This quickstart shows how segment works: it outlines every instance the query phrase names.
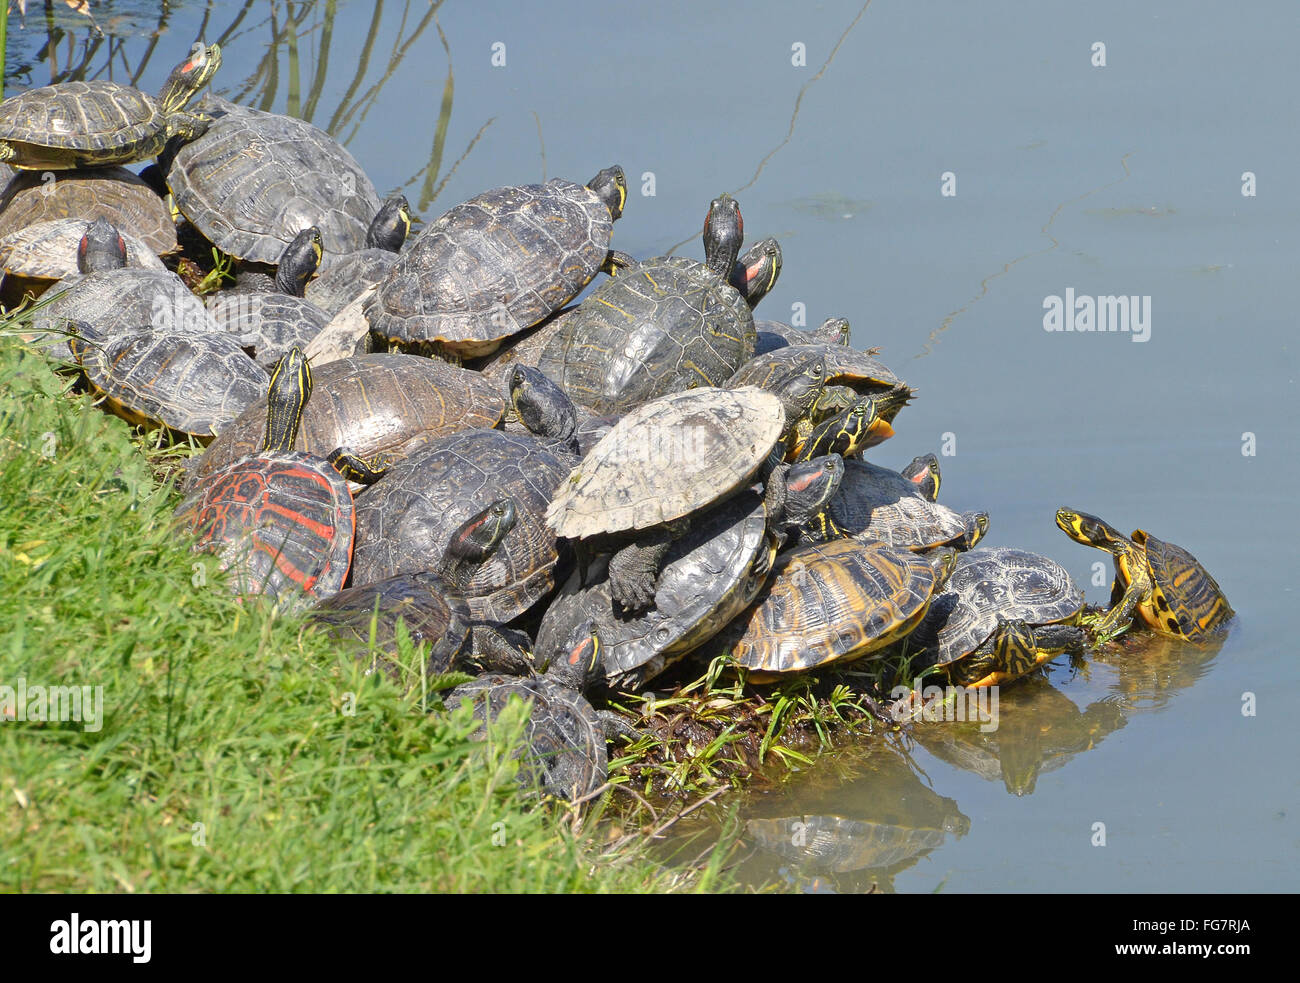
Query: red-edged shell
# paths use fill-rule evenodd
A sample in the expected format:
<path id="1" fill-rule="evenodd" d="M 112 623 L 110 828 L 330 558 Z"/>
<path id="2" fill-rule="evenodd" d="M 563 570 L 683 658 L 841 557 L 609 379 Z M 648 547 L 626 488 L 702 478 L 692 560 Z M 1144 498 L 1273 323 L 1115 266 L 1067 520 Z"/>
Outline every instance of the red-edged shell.
<path id="1" fill-rule="evenodd" d="M 232 587 L 241 596 L 263 593 L 277 600 L 284 609 L 299 609 L 340 591 L 350 568 L 355 531 L 355 507 L 345 479 L 323 459 L 304 453 L 291 451 L 243 458 L 207 476 L 194 487 L 175 512 L 179 521 L 199 538 L 194 551 L 219 553 L 222 569 L 232 570 Z"/>

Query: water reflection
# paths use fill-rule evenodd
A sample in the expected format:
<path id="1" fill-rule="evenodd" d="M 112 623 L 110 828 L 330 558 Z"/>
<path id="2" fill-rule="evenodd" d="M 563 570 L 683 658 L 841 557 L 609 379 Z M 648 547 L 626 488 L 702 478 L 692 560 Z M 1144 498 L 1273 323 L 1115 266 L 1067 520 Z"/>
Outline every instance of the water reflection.
<path id="1" fill-rule="evenodd" d="M 746 862 L 765 881 L 759 870 L 778 861 L 778 873 L 792 886 L 805 891 L 893 891 L 893 878 L 945 843 L 948 838 L 964 836 L 971 824 L 954 801 L 931 790 L 909 756 L 884 739 L 866 747 L 845 749 L 820 760 L 818 766 L 792 780 L 780 792 L 753 800 L 746 812 L 746 840 L 758 849 Z"/>
<path id="2" fill-rule="evenodd" d="M 1103 693 L 1083 708 L 1044 677 L 1031 678 L 1001 690 L 997 729 L 987 730 L 978 723 L 962 722 L 916 723 L 910 733 L 930 753 L 953 766 L 1002 783 L 1011 794 L 1021 796 L 1033 793 L 1039 774 L 1059 768 L 1073 756 L 1096 747 L 1108 735 L 1124 726 L 1132 712 L 1163 709 L 1177 691 L 1191 686 L 1210 668 L 1227 635 L 1205 644 L 1190 643 L 1145 632 L 1133 632 L 1100 651 L 1075 660 L 1070 669 L 1093 693 L 1100 687 Z"/>

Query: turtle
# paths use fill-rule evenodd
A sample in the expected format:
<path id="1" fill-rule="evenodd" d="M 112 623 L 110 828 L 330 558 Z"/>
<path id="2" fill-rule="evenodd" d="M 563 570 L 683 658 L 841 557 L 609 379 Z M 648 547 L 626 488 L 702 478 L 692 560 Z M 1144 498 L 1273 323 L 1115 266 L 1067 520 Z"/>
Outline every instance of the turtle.
<path id="1" fill-rule="evenodd" d="M 300 230 L 313 226 L 319 228 L 326 254 L 344 254 L 364 247 L 369 225 L 382 203 L 372 183 L 351 154 L 324 131 L 296 118 L 255 110 L 209 95 L 199 108 L 213 119 L 203 136 L 159 158 L 177 210 L 221 252 L 245 262 L 274 264 Z"/>
<path id="2" fill-rule="evenodd" d="M 785 412 L 779 397 L 750 386 L 732 390 L 705 387 L 652 399 L 620 419 L 558 487 L 546 511 L 546 524 L 561 537 L 590 541 L 583 548 L 595 552 L 617 551 L 609 563 L 611 591 L 615 600 L 629 612 L 641 611 L 652 602 L 659 565 L 672 540 L 685 532 L 688 516 L 747 487 L 767 461 L 785 428 Z"/>
<path id="3" fill-rule="evenodd" d="M 269 370 L 290 347 L 307 345 L 328 323 L 329 316 L 303 296 L 305 284 L 318 267 L 322 252 L 320 230 L 313 226 L 299 232 L 281 256 L 273 279 L 259 273 L 245 277 L 235 289 L 221 292 L 208 300 L 207 307 L 223 330 L 238 338 L 241 345 L 252 350 L 256 362 Z"/>
<path id="4" fill-rule="evenodd" d="M 36 223 L 64 219 L 73 219 L 87 222 L 102 217 L 121 231 L 142 241 L 152 253 L 159 255 L 174 253 L 178 248 L 175 224 L 164 202 L 148 184 L 132 172 L 120 166 L 112 166 L 70 171 L 22 172 L 6 186 L 0 198 L 0 239 L 6 238 Z"/>
<path id="5" fill-rule="evenodd" d="M 846 346 L 850 345 L 851 327 L 849 320 L 842 316 L 829 316 L 815 329 L 807 331 L 782 323 L 768 320 L 755 320 L 756 336 L 755 357 L 794 345 L 816 345 L 820 344 Z"/>
<path id="6" fill-rule="evenodd" d="M 201 438 L 214 437 L 251 405 L 265 404 L 269 382 L 266 371 L 253 362 L 234 339 L 224 334 L 195 335 L 157 329 L 147 324 L 115 335 L 100 345 L 74 335 L 68 339 L 73 358 L 112 411 L 135 425 L 149 426 L 160 425 L 172 431 Z"/>
<path id="7" fill-rule="evenodd" d="M 1077 624 L 1083 609 L 1083 597 L 1063 567 L 1050 558 L 1014 547 L 979 548 L 958 554 L 953 574 L 915 631 L 905 641 L 904 654 L 912 657 L 912 670 L 943 669 L 952 682 L 971 688 L 1001 684 L 1025 675 L 1064 652 L 1081 653 L 1086 638 Z"/>
<path id="8" fill-rule="evenodd" d="M 862 542 L 881 542 L 896 548 L 922 552 L 945 546 L 966 550 L 974 548 L 987 532 L 989 520 L 987 511 L 958 513 L 934 501 L 939 482 L 938 462 L 932 454 L 916 458 L 902 473 L 859 460 L 845 460 L 845 475 L 838 492 L 826 511 L 829 528 L 820 531 L 820 539 L 850 536 Z"/>
<path id="9" fill-rule="evenodd" d="M 400 194 L 387 199 L 370 224 L 364 248 L 343 254 L 326 255 L 321 261 L 317 276 L 307 284 L 304 296 L 331 318 L 365 290 L 381 281 L 398 261 L 400 251 L 408 236 L 412 220 L 407 199 Z"/>
<path id="10" fill-rule="evenodd" d="M 241 597 L 261 594 L 273 599 L 280 610 L 297 611 L 342 589 L 350 568 L 355 532 L 355 506 L 345 476 L 375 480 L 383 473 L 344 448 L 337 448 L 324 458 L 291 449 L 312 385 L 310 366 L 300 349 L 292 348 L 278 363 L 269 380 L 264 440 L 260 452 L 235 461 L 195 482 L 174 513 L 178 526 L 195 536 L 194 552 L 217 552 L 222 568 L 233 572 L 231 587 Z"/>
<path id="11" fill-rule="evenodd" d="M 315 604 L 309 615 L 342 642 L 360 645 L 360 653 L 368 657 L 375 646 L 375 667 L 396 679 L 399 675 L 398 664 L 397 624 L 402 621 L 413 644 L 429 643 L 425 674 L 432 677 L 455 670 L 476 671 L 483 667 L 516 675 L 531 674 L 530 645 L 526 635 L 507 636 L 499 627 L 475 621 L 463 594 L 473 571 L 495 551 L 517 520 L 513 500 L 506 498 L 495 501 L 466 520 L 452 534 L 438 570 L 404 574 L 362 587 L 350 587 Z"/>
<path id="12" fill-rule="evenodd" d="M 334 361 L 313 372 L 314 388 L 292 448 L 322 457 L 342 445 L 367 458 L 386 457 L 394 464 L 411 457 L 434 439 L 460 430 L 497 427 L 505 412 L 505 403 L 496 388 L 473 372 L 441 361 L 402 353 L 376 353 Z M 185 487 L 240 458 L 257 452 L 266 428 L 266 408 L 255 404 L 243 413 L 210 444 L 202 456 L 192 460 Z"/>
<path id="13" fill-rule="evenodd" d="M 538 628 L 536 650 L 539 658 L 553 658 L 574 624 L 590 620 L 601 634 L 605 683 L 615 689 L 635 690 L 711 638 L 747 606 L 765 582 L 774 557 L 789 528 L 803 526 L 832 499 L 843 473 L 843 461 L 835 454 L 815 461 L 783 466 L 769 478 L 765 489 L 756 485 L 696 515 L 687 534 L 674 541 L 665 556 L 657 582 L 653 608 L 630 617 L 617 608 L 611 594 L 605 559 L 598 560 L 584 577 L 577 571 L 547 610 Z"/>
<path id="14" fill-rule="evenodd" d="M 942 549 L 926 557 L 877 543 L 860 543 L 850 538 L 801 546 L 778 557 L 771 577 L 752 603 L 703 650 L 710 656 L 727 655 L 729 664 L 747 669 L 751 680 L 766 681 L 831 664 L 841 665 L 879 652 L 910 632 L 922 619 L 953 568 L 956 552 Z"/>
<path id="15" fill-rule="evenodd" d="M 555 313 L 536 326 L 510 339 L 491 355 L 479 360 L 472 366 L 490 377 L 497 378 L 504 383 L 514 365 L 537 367 L 547 344 L 563 328 L 564 322 L 578 310 L 579 305 L 571 305 Z M 780 272 L 781 252 L 777 239 L 766 239 L 751 247 L 737 262 L 731 282 L 747 298 L 754 291 L 755 303 L 770 288 L 770 284 Z M 617 259 L 613 270 L 635 267 L 636 261 L 612 250 Z M 603 414 L 607 418 L 615 414 Z"/>
<path id="16" fill-rule="evenodd" d="M 610 711 L 596 711 L 583 693 L 600 673 L 602 644 L 598 630 L 590 623 L 575 625 L 558 655 L 549 661 L 542 675 L 526 679 L 491 672 L 454 688 L 443 699 L 448 708 L 469 705 L 481 725 L 475 735 L 484 738 L 488 719 L 495 719 L 513 698 L 531 704 L 520 759 L 519 783 L 573 804 L 584 801 L 605 785 L 608 772 L 607 740 L 629 729 Z"/>
<path id="17" fill-rule="evenodd" d="M 379 284 L 363 310 L 374 335 L 386 343 L 468 358 L 492 354 L 503 340 L 542 321 L 582 291 L 601 268 L 609 268 L 612 225 L 622 215 L 627 193 L 623 169 L 616 165 L 601 170 L 585 187 L 559 178 L 543 184 L 496 188 L 456 206 L 427 226 Z"/>
<path id="18" fill-rule="evenodd" d="M 39 295 L 52 283 L 93 269 L 84 269 L 79 245 L 89 232 L 92 240 L 121 242 L 125 253 L 124 261 L 99 268 L 117 268 L 121 266 L 165 272 L 167 267 L 150 249 L 145 242 L 133 235 L 120 232 L 103 218 L 89 224 L 83 220 L 66 218 L 34 223 L 0 239 L 0 263 L 6 278 L 6 294 L 16 301 L 24 294 Z"/>
<path id="19" fill-rule="evenodd" d="M 1138 528 L 1129 538 L 1098 517 L 1066 508 L 1057 511 L 1056 524 L 1074 541 L 1108 551 L 1114 556 L 1115 580 L 1112 589 L 1111 608 L 1090 629 L 1098 639 L 1106 642 L 1126 629 L 1136 612 L 1143 622 L 1160 634 L 1192 641 L 1205 641 L 1221 631 L 1235 614 L 1217 582 L 1197 559 L 1183 548 L 1161 540 Z"/>
<path id="20" fill-rule="evenodd" d="M 743 220 L 736 200 L 725 194 L 711 202 L 704 226 L 705 264 L 681 257 L 658 257 L 639 262 L 598 286 L 546 345 L 537 367 L 563 387 L 575 401 L 598 414 L 623 413 L 657 397 L 695 387 L 722 387 L 753 353 L 754 335 L 751 302 L 729 283 L 743 236 Z"/>
<path id="21" fill-rule="evenodd" d="M 197 336 L 220 333 L 220 329 L 199 300 L 176 274 L 165 270 L 125 267 L 129 250 L 126 241 L 110 223 L 98 219 L 86 228 L 77 248 L 79 274 L 66 277 L 48 289 L 48 301 L 34 311 L 26 339 L 45 345 L 54 357 L 72 358 L 66 342 L 69 324 L 87 341 L 103 345 L 118 335 L 147 324 L 158 330 Z"/>
<path id="22" fill-rule="evenodd" d="M 878 443 L 894 434 L 890 421 L 909 398 L 906 388 L 896 388 L 879 394 L 859 397 L 845 412 L 828 419 L 812 428 L 803 439 L 797 441 L 791 453 L 793 461 L 807 460 L 830 453 L 837 453 L 846 458 L 856 456 L 870 444 Z"/>
<path id="23" fill-rule="evenodd" d="M 553 589 L 562 557 L 560 545 L 542 517 L 555 489 L 569 473 L 573 459 L 559 456 L 547 440 L 490 429 L 468 429 L 433 438 L 413 457 L 392 465 L 382 481 L 359 496 L 353 582 L 360 586 L 407 572 L 432 569 L 441 562 L 450 533 L 470 514 L 505 496 L 515 500 L 519 519 L 497 551 L 477 569 L 464 591 L 475 619 L 504 623 L 525 611 Z"/>
<path id="24" fill-rule="evenodd" d="M 188 57 L 173 69 L 156 99 L 134 88 L 103 80 L 65 82 L 29 90 L 0 103 L 0 159 L 22 169 L 54 170 L 136 162 L 159 154 L 169 139 L 190 140 L 202 134 L 208 121 L 204 115 L 185 111 L 197 92 L 209 82 L 221 64 L 220 46 L 196 43 Z"/>

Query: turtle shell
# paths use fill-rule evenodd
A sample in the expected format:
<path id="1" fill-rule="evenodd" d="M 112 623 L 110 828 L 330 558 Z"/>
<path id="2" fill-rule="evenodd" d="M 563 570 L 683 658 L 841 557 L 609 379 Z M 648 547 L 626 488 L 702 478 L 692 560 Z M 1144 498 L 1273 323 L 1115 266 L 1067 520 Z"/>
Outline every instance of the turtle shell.
<path id="1" fill-rule="evenodd" d="M 252 362 L 235 340 L 221 334 L 194 336 L 146 327 L 116 336 L 101 345 L 75 337 L 70 339 L 71 351 L 94 387 L 104 393 L 111 408 L 130 422 L 147 425 L 160 423 L 172 430 L 201 437 L 213 437 L 252 405 L 265 405 L 269 380 L 266 372 Z"/>
<path id="2" fill-rule="evenodd" d="M 704 388 L 663 396 L 628 413 L 595 445 L 558 491 L 546 512 L 547 522 L 559 535 L 574 538 L 644 529 L 686 516 L 745 487 L 771 452 L 784 427 L 784 411 L 778 397 L 747 386 L 736 390 Z"/>
<path id="3" fill-rule="evenodd" d="M 351 357 L 331 362 L 313 371 L 313 392 L 304 410 L 294 448 L 324 457 L 337 447 L 347 447 L 364 458 L 383 453 L 402 461 L 436 438 L 464 429 L 494 427 L 502 419 L 506 405 L 496 388 L 477 374 L 441 361 L 413 355 L 384 353 Z M 266 406 L 254 404 L 235 420 L 191 467 L 188 484 L 244 456 L 257 453 L 266 432 Z"/>
<path id="4" fill-rule="evenodd" d="M 742 296 L 732 285 L 698 262 L 681 257 L 664 257 L 648 260 L 599 285 L 544 348 L 537 367 L 563 387 L 575 401 L 599 414 L 626 412 L 656 397 L 697 387 L 722 387 L 752 354 L 755 340 L 752 311 Z"/>
<path id="5" fill-rule="evenodd" d="M 476 428 L 442 436 L 428 442 L 419 454 L 392 467 L 384 478 L 358 497 L 354 584 L 364 585 L 407 572 L 439 569 L 454 530 L 473 514 L 502 498 L 514 498 L 518 519 L 494 553 L 475 570 L 464 591 L 475 619 L 504 623 L 527 609 L 554 587 L 559 554 L 556 536 L 546 526 L 543 516 L 552 492 L 568 473 L 571 466 L 535 438 Z"/>
<path id="6" fill-rule="evenodd" d="M 613 224 L 609 207 L 588 187 L 559 179 L 542 184 L 498 188 L 479 195 L 451 209 L 427 227 L 403 254 L 367 304 L 364 312 L 375 334 L 399 344 L 434 344 L 467 358 L 493 353 L 503 339 L 535 325 L 560 308 L 585 288 L 607 259 Z"/>
<path id="7" fill-rule="evenodd" d="M 717 637 L 711 649 L 730 653 L 735 663 L 764 676 L 806 670 L 829 663 L 850 661 L 880 649 L 912 629 L 929 608 L 937 573 L 926 558 L 880 544 L 863 544 L 851 539 L 839 539 L 828 543 L 803 546 L 780 557 L 769 580 L 748 609 Z"/>
<path id="8" fill-rule="evenodd" d="M 605 783 L 608 771 L 608 758 L 603 725 L 595 710 L 582 695 L 543 676 L 529 679 L 496 674 L 487 674 L 453 689 L 443 701 L 450 707 L 470 702 L 477 720 L 485 721 L 490 714 L 494 720 L 512 697 L 531 702 L 532 706 L 525 734 L 519 778 L 521 784 L 539 787 L 549 794 L 570 801 L 581 799 Z"/>
<path id="9" fill-rule="evenodd" d="M 369 225 L 382 203 L 372 183 L 352 155 L 324 131 L 299 119 L 253 110 L 208 94 L 197 108 L 214 119 L 203 135 L 178 149 L 166 173 L 176 207 L 221 251 L 244 261 L 275 264 L 298 232 L 313 225 L 320 229 L 325 253 L 348 253 L 364 248 Z"/>
<path id="10" fill-rule="evenodd" d="M 931 665 L 949 665 L 975 652 L 992 635 L 1002 621 L 1022 620 L 1032 627 L 1069 621 L 1083 609 L 1083 596 L 1060 564 L 1045 556 L 1013 547 L 979 548 L 961 554 L 949 580 L 907 642 L 908 650 L 923 651 Z"/>
<path id="11" fill-rule="evenodd" d="M 897 472 L 856 459 L 845 459 L 845 476 L 829 508 L 829 515 L 847 534 L 862 542 L 881 542 L 899 549 L 923 551 L 946 545 L 963 547 L 975 513 L 962 514 L 926 498 L 915 484 Z"/>
<path id="12" fill-rule="evenodd" d="M 382 281 L 399 259 L 399 253 L 379 248 L 367 248 L 340 256 L 325 256 L 322 260 L 317 275 L 306 287 L 305 298 L 332 318 L 364 291 Z"/>
<path id="13" fill-rule="evenodd" d="M 843 319 L 835 319 L 813 330 L 803 330 L 784 323 L 767 320 L 755 320 L 756 335 L 755 356 L 769 353 L 778 349 L 796 345 L 848 345 L 850 337 L 848 321 Z"/>
<path id="14" fill-rule="evenodd" d="M 0 242 L 0 263 L 5 273 L 41 280 L 56 280 L 80 276 L 77 261 L 78 246 L 86 231 L 87 223 L 79 219 L 64 218 L 34 223 L 7 235 Z M 128 232 L 121 232 L 127 248 L 127 267 L 165 272 L 167 268 L 143 240 Z"/>
<path id="15" fill-rule="evenodd" d="M 282 293 L 227 291 L 211 299 L 207 306 L 214 319 L 223 331 L 238 339 L 239 345 L 253 350 L 255 361 L 269 372 L 284 353 L 293 346 L 304 347 L 323 329 L 330 319 L 324 312 L 306 299 Z"/>
<path id="16" fill-rule="evenodd" d="M 323 459 L 294 450 L 246 457 L 201 481 L 180 504 L 175 512 L 179 524 L 197 536 L 193 551 L 218 553 L 221 569 L 231 571 L 231 589 L 241 597 L 264 593 L 285 610 L 300 610 L 341 590 L 349 572 L 355 531 L 355 510 L 346 480 Z"/>
<path id="17" fill-rule="evenodd" d="M 369 653 L 373 623 L 375 646 L 387 656 L 379 659 L 379 668 L 392 676 L 398 675 L 397 623 L 403 622 L 413 645 L 430 645 L 426 671 L 431 675 L 447 672 L 467 645 L 472 617 L 464 599 L 448 589 L 433 573 L 420 572 L 399 576 L 361 587 L 350 587 L 319 602 L 311 611 L 311 620 L 324 624 L 336 638 L 358 648 L 361 654 Z"/>
<path id="18" fill-rule="evenodd" d="M 222 333 L 201 302 L 177 275 L 168 271 L 124 268 L 69 277 L 52 286 L 48 292 L 51 302 L 35 311 L 31 324 L 33 335 L 30 339 L 53 344 L 52 353 L 67 359 L 66 325 L 73 324 L 84 339 L 100 344 L 145 324 L 152 325 L 155 329 L 195 336 Z"/>
<path id="19" fill-rule="evenodd" d="M 75 219 L 84 224 L 99 218 L 108 219 L 120 232 L 130 234 L 142 241 L 152 253 L 162 255 L 174 252 L 178 249 L 175 225 L 162 199 L 138 176 L 122 167 L 107 167 L 92 169 L 43 173 L 31 171 L 22 173 L 6 187 L 0 199 L 0 239 L 37 223 L 62 219 Z"/>
<path id="20" fill-rule="evenodd" d="M 162 149 L 166 136 L 167 118 L 154 98 L 134 88 L 103 80 L 62 82 L 31 89 L 0 103 L 0 139 L 12 145 L 24 168 L 67 168 L 131 162 L 155 155 Z"/>
<path id="21" fill-rule="evenodd" d="M 864 352 L 846 345 L 834 344 L 815 344 L 811 345 L 791 345 L 756 356 L 765 360 L 783 361 L 793 366 L 802 359 L 820 354 L 824 357 L 826 370 L 826 384 L 828 388 L 840 385 L 845 385 L 862 394 L 892 389 L 903 382 L 890 369 L 873 357 L 875 350 Z"/>
<path id="22" fill-rule="evenodd" d="M 687 534 L 671 543 L 658 576 L 654 606 L 631 617 L 612 601 L 607 574 L 607 556 L 596 559 L 587 572 L 585 587 L 576 572 L 551 604 L 538 629 L 535 651 L 539 662 L 548 663 L 561 653 L 574 626 L 590 619 L 598 630 L 607 683 L 614 688 L 635 690 L 717 633 L 751 601 L 764 581 L 751 573 L 754 561 L 766 547 L 766 513 L 762 496 L 749 489 L 694 518 Z"/>
<path id="23" fill-rule="evenodd" d="M 1191 640 L 1201 640 L 1213 634 L 1234 616 L 1234 612 L 1216 581 L 1192 554 L 1180 547 L 1163 541 L 1142 530 L 1136 530 L 1131 537 L 1134 543 L 1145 548 L 1145 553 L 1153 584 L 1151 600 L 1139 603 L 1138 610 L 1143 620 L 1159 632 Z"/>

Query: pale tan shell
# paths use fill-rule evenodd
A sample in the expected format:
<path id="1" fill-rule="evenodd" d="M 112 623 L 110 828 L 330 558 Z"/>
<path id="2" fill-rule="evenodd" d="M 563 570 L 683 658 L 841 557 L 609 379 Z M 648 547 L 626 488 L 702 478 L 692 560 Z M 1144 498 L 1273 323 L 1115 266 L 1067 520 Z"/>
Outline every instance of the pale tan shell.
<path id="1" fill-rule="evenodd" d="M 784 411 L 778 397 L 749 386 L 731 390 L 703 387 L 653 399 L 627 414 L 596 445 L 555 494 L 547 512 L 547 523 L 558 535 L 574 538 L 643 529 L 678 519 L 722 498 L 748 484 L 774 447 L 784 427 Z"/>

